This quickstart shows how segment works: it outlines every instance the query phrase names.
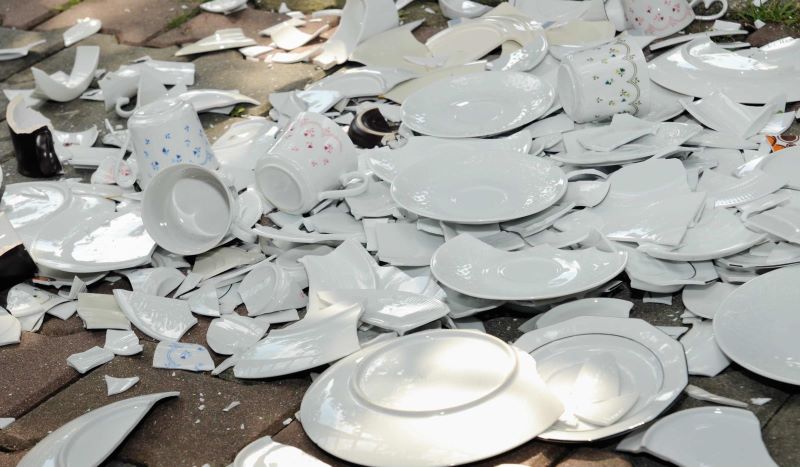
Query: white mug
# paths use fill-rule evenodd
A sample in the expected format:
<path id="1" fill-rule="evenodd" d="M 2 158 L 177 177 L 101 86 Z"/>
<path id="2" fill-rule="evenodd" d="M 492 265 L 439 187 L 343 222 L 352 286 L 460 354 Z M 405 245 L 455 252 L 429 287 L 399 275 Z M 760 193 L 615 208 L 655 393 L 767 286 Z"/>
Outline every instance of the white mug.
<path id="1" fill-rule="evenodd" d="M 723 16 L 728 8 L 727 0 L 685 0 L 622 0 L 628 28 L 639 31 L 645 34 L 659 38 L 674 34 L 682 30 L 695 20 L 714 20 Z M 706 8 L 716 1 L 722 2 L 722 10 L 717 14 L 705 16 L 696 16 L 692 8 L 702 1 Z"/>
<path id="2" fill-rule="evenodd" d="M 568 55 L 563 59 L 558 72 L 558 95 L 567 115 L 575 121 L 581 123 L 604 120 L 618 113 L 628 113 L 634 115 L 648 111 L 650 100 L 650 80 L 646 61 L 641 49 L 632 42 L 625 39 L 617 39 L 609 43 Z"/>
<path id="3" fill-rule="evenodd" d="M 257 188 L 268 201 L 283 212 L 300 215 L 313 209 L 320 201 L 355 196 L 364 192 L 367 188 L 368 178 L 365 174 L 357 171 L 357 151 L 350 139 L 338 125 L 330 119 L 319 114 L 308 112 L 300 113 L 269 151 L 256 165 L 255 174 Z M 358 186 L 342 190 L 336 189 L 353 181 L 359 181 Z"/>
<path id="4" fill-rule="evenodd" d="M 138 168 L 139 185 L 144 188 L 159 171 L 167 167 L 184 163 L 199 165 L 215 171 L 218 165 L 196 112 L 191 104 L 176 98 L 164 98 L 138 108 L 127 122 Z"/>

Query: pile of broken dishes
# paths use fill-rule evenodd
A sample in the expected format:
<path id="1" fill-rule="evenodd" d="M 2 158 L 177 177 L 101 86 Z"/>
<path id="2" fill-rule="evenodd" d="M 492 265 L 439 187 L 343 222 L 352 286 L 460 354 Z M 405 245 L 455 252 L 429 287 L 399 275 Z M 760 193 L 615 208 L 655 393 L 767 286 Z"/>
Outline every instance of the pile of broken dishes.
<path id="1" fill-rule="evenodd" d="M 691 395 L 738 406 L 686 410 L 659 419 L 686 388 L 689 375 L 716 376 L 733 362 L 763 377 L 800 386 L 797 300 L 800 288 L 800 147 L 773 152 L 766 136 L 781 135 L 796 119 L 785 104 L 799 100 L 800 39 L 786 38 L 759 48 L 738 48 L 710 39 L 742 32 L 729 29 L 671 37 L 695 19 L 690 3 L 645 0 L 597 1 L 518 0 L 491 8 L 472 2 L 440 1 L 451 25 L 421 44 L 411 33 L 420 23 L 400 24 L 393 1 L 348 0 L 344 9 L 307 17 L 301 13 L 267 31 L 275 47 L 260 48 L 239 30 L 225 29 L 178 52 L 178 56 L 239 47 L 249 58 L 271 53 L 272 61 L 310 61 L 325 68 L 352 63 L 302 90 L 270 94 L 270 118 L 248 118 L 230 126 L 212 145 L 197 113 L 255 101 L 232 90 L 191 90 L 195 68 L 189 63 L 143 59 L 109 72 L 88 92 L 103 54 L 98 48 L 77 46 L 73 72 L 47 75 L 34 69 L 36 92 L 14 95 L 6 113 L 20 173 L 30 177 L 53 177 L 67 164 L 93 171 L 90 184 L 74 180 L 25 182 L 5 185 L 0 208 L 0 286 L 11 289 L 0 318 L 0 346 L 19 342 L 21 332 L 37 332 L 44 319 L 66 319 L 77 312 L 88 330 L 107 332 L 105 345 L 72 355 L 64 362 L 82 373 L 143 350 L 135 330 L 158 342 L 152 366 L 172 370 L 225 372 L 242 379 L 277 377 L 323 367 L 303 399 L 299 417 L 308 436 L 329 454 L 358 464 L 420 466 L 463 464 L 497 455 L 537 437 L 551 441 L 588 442 L 626 435 L 619 450 L 648 453 L 680 465 L 774 465 L 760 437 L 759 421 L 737 401 L 692 390 Z M 52 433 L 26 455 L 21 465 L 100 463 L 164 393 L 118 402 L 89 413 Z M 82 95 L 129 119 L 126 129 L 109 128 L 97 148 L 98 129 L 61 133 L 35 107 L 37 100 L 69 101 Z M 682 293 L 684 327 L 657 327 L 630 317 L 631 302 L 604 297 L 622 281 L 654 296 Z M 232 465 L 317 464 L 306 455 L 264 437 L 243 450 Z M 474 315 L 503 306 L 532 315 L 513 346 L 488 335 Z M 126 421 L 101 438 L 102 450 L 85 450 L 70 443 L 98 435 L 95 421 L 112 415 Z M 180 341 L 198 321 L 196 315 L 211 317 L 205 346 Z M 113 295 L 90 293 L 88 287 L 102 280 L 113 284 L 125 276 L 133 289 L 114 288 Z M 245 2 L 215 0 L 202 8 L 224 14 L 246 7 Z M 107 378 L 109 395 L 131 388 L 139 379 Z M 211 352 L 228 358 L 215 368 Z M 314 33 L 297 27 L 318 24 Z"/>

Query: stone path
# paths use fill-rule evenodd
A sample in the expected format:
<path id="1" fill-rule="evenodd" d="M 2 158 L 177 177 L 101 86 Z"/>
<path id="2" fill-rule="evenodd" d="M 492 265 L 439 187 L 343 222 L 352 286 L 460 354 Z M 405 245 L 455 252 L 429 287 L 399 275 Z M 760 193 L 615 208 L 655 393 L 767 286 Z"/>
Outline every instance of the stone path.
<path id="1" fill-rule="evenodd" d="M 77 315 L 65 321 L 48 316 L 39 334 L 24 333 L 20 345 L 0 347 L 0 417 L 14 417 L 18 420 L 0 433 L 0 467 L 15 465 L 24 453 L 50 431 L 85 412 L 120 399 L 161 391 L 181 391 L 181 397 L 160 402 L 112 455 L 108 465 L 169 466 L 227 466 L 242 447 L 261 436 L 270 435 L 279 441 L 302 449 L 333 465 L 347 465 L 321 451 L 306 437 L 299 423 L 292 419 L 311 380 L 309 372 L 271 380 L 249 381 L 237 380 L 228 371 L 219 376 L 154 369 L 150 366 L 155 342 L 140 334 L 146 350 L 138 356 L 121 357 L 82 376 L 66 365 L 66 356 L 102 343 L 104 332 L 85 331 Z M 204 13 L 194 16 L 197 0 L 86 0 L 60 13 L 54 10 L 63 0 L 0 0 L 0 48 L 22 45 L 42 37 L 48 40 L 24 59 L 0 63 L 0 88 L 32 88 L 31 64 L 49 72 L 70 68 L 75 48 L 64 49 L 60 33 L 77 18 L 91 16 L 103 19 L 103 32 L 80 43 L 101 46 L 100 68 L 111 69 L 143 55 L 171 60 L 177 45 L 193 41 L 220 28 L 236 25 L 255 38 L 257 31 L 285 19 L 276 13 L 251 9 L 225 17 Z M 734 364 L 715 379 L 691 377 L 691 383 L 718 394 L 746 401 L 754 397 L 770 397 L 770 403 L 750 407 L 762 423 L 765 441 L 774 459 L 781 465 L 800 465 L 800 435 L 795 427 L 800 414 L 800 389 L 760 378 Z M 270 92 L 300 88 L 325 74 L 309 64 L 273 65 L 244 61 L 238 52 L 231 51 L 191 57 L 197 67 L 197 87 L 237 89 L 266 103 L 246 110 L 250 114 L 264 114 L 268 109 L 267 96 Z M 609 467 L 665 465 L 660 460 L 644 455 L 635 456 L 613 452 L 615 440 L 580 446 L 533 441 L 510 452 L 476 465 L 520 464 L 531 466 L 600 466 Z M 114 124 L 124 124 L 98 102 L 77 100 L 63 104 L 48 102 L 41 109 L 58 129 L 74 131 L 101 124 L 106 117 Z M 683 307 L 678 296 L 670 306 L 642 303 L 641 294 L 622 288 L 614 296 L 635 301 L 632 315 L 658 325 L 679 325 Z M 480 315 L 489 333 L 510 342 L 520 336 L 516 328 L 529 317 L 504 308 Z M 8 184 L 27 180 L 18 174 L 5 120 L 6 99 L 0 95 L 0 161 Z M 428 7 L 438 10 L 433 0 L 417 0 L 410 14 L 428 15 L 428 24 L 418 32 L 427 37 L 443 27 L 444 20 L 424 10 Z M 106 397 L 103 375 L 119 377 L 139 376 L 142 381 L 124 394 Z M 236 118 L 205 113 L 202 118 L 211 139 L 220 135 Z M 198 317 L 199 322 L 182 341 L 204 344 L 209 318 Z M 682 396 L 671 410 L 679 410 L 707 404 Z M 110 293 L 111 285 L 105 283 L 91 287 L 90 292 Z M 66 177 L 88 177 L 88 172 L 69 169 Z M 760 44 L 772 39 L 762 31 L 753 34 Z M 242 404 L 226 413 L 221 409 L 236 400 Z M 130 288 L 125 278 L 115 284 L 115 288 Z M 500 417 L 479 429 L 491 430 Z"/>

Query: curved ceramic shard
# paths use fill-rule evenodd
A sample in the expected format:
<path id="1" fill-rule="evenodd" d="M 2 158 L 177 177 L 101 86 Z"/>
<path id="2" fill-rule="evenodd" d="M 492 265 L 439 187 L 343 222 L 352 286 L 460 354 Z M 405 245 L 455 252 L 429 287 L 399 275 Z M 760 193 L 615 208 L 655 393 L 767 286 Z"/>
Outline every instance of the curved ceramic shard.
<path id="1" fill-rule="evenodd" d="M 633 305 L 630 301 L 611 298 L 602 298 L 590 298 L 572 301 L 555 307 L 543 314 L 537 317 L 535 327 L 528 330 L 550 326 L 580 316 L 598 316 L 620 318 L 628 318 Z"/>
<path id="2" fill-rule="evenodd" d="M 226 15 L 246 8 L 247 0 L 214 0 L 200 4 L 200 8 L 211 13 L 217 13 Z"/>
<path id="3" fill-rule="evenodd" d="M 273 331 L 264 339 L 243 353 L 234 368 L 234 375 L 238 378 L 263 378 L 286 375 L 316 367 L 339 359 L 358 351 L 360 347 L 357 332 L 358 321 L 363 309 L 358 303 L 346 305 L 336 305 L 319 310 L 313 319 L 307 318 L 285 328 Z"/>
<path id="4" fill-rule="evenodd" d="M 155 368 L 176 369 L 199 372 L 214 370 L 214 363 L 207 349 L 203 345 L 175 342 L 160 342 L 157 346 L 154 353 L 152 366 Z"/>
<path id="5" fill-rule="evenodd" d="M 230 28 L 218 30 L 213 34 L 202 39 L 192 44 L 186 45 L 175 53 L 175 56 L 191 55 L 201 53 L 257 45 L 256 41 L 245 36 L 241 28 Z"/>
<path id="6" fill-rule="evenodd" d="M 77 98 L 88 88 L 92 81 L 99 61 L 100 50 L 99 46 L 79 46 L 76 50 L 76 58 L 70 76 L 62 72 L 50 75 L 41 70 L 34 67 L 30 68 L 36 84 L 36 90 L 51 100 L 61 102 L 67 102 Z"/>
<path id="7" fill-rule="evenodd" d="M 688 367 L 688 374 L 712 377 L 717 375 L 730 365 L 731 361 L 722 351 L 717 343 L 714 334 L 713 321 L 708 320 L 693 324 L 691 330 L 684 335 L 680 341 L 685 350 Z"/>
<path id="8" fill-rule="evenodd" d="M 297 448 L 273 441 L 271 437 L 266 436 L 251 443 L 244 448 L 236 455 L 232 467 L 329 467 L 329 464 L 322 462 Z"/>
<path id="9" fill-rule="evenodd" d="M 579 405 L 574 409 L 573 414 L 579 419 L 587 423 L 603 427 L 609 426 L 621 419 L 637 402 L 639 395 L 635 393 L 627 393 L 606 400 L 595 402 L 585 402 Z"/>
<path id="10" fill-rule="evenodd" d="M 584 362 L 575 379 L 572 389 L 572 393 L 573 397 L 582 402 L 592 403 L 605 401 L 617 397 L 620 393 L 620 380 L 619 367 L 612 354 L 599 352 L 595 355 L 592 355 Z"/>
<path id="11" fill-rule="evenodd" d="M 113 292 L 120 308 L 129 320 L 141 331 L 154 339 L 161 341 L 178 341 L 186 331 L 197 323 L 197 319 L 192 315 L 187 301 L 154 296 L 119 289 L 115 289 Z"/>
<path id="12" fill-rule="evenodd" d="M 260 105 L 260 102 L 252 98 L 242 94 L 235 90 L 201 89 L 195 89 L 181 93 L 178 97 L 183 100 L 190 103 L 198 113 L 205 112 L 217 108 L 226 107 L 238 104 L 243 104 Z"/>
<path id="13" fill-rule="evenodd" d="M 101 20 L 87 17 L 86 18 L 78 19 L 75 25 L 66 30 L 63 34 L 63 38 L 65 47 L 68 47 L 100 31 L 102 24 Z"/>
<path id="14" fill-rule="evenodd" d="M 17 170 L 20 174 L 34 178 L 52 177 L 62 171 L 62 167 L 56 151 L 52 134 L 50 128 L 51 122 L 40 113 L 29 108 L 23 95 L 18 95 L 12 99 L 6 110 L 6 119 L 8 124 L 17 162 Z"/>
<path id="15" fill-rule="evenodd" d="M 342 11 L 340 22 L 338 29 L 323 47 L 322 53 L 314 58 L 314 64 L 318 65 L 325 69 L 329 69 L 335 65 L 343 63 L 348 60 L 351 54 L 361 42 L 379 33 L 397 26 L 399 21 L 399 17 L 393 0 L 349 0 Z"/>
<path id="16" fill-rule="evenodd" d="M 164 297 L 177 288 L 184 281 L 185 277 L 183 273 L 172 267 L 156 267 L 122 271 L 117 271 L 128 279 L 134 291 L 157 296 Z"/>
<path id="17" fill-rule="evenodd" d="M 105 380 L 107 388 L 107 395 L 109 396 L 118 394 L 123 392 L 129 389 L 139 382 L 140 378 L 135 376 L 130 378 L 117 378 L 106 375 L 103 376 Z"/>
<path id="18" fill-rule="evenodd" d="M 46 43 L 45 39 L 35 41 L 24 46 L 14 48 L 0 49 L 0 61 L 11 60 L 27 56 L 31 49 L 39 45 Z"/>
<path id="19" fill-rule="evenodd" d="M 216 353 L 224 355 L 232 355 L 238 352 L 244 351 L 256 343 L 262 338 L 269 328 L 269 323 L 264 323 L 255 319 L 242 316 L 234 313 L 213 320 L 209 326 L 207 333 L 207 343 Z"/>
<path id="20" fill-rule="evenodd" d="M 67 359 L 67 364 L 80 373 L 83 374 L 94 368 L 104 364 L 112 360 L 115 354 L 110 350 L 96 346 L 86 351 L 70 355 Z"/>
<path id="21" fill-rule="evenodd" d="M 9 315 L 0 315 L 0 346 L 19 343 L 21 335 L 21 325 L 19 321 L 16 317 Z"/>
<path id="22" fill-rule="evenodd" d="M 491 10 L 491 7 L 469 0 L 439 0 L 439 6 L 444 16 L 449 19 L 468 18 L 476 18 L 486 13 Z"/>
<path id="23" fill-rule="evenodd" d="M 130 330 L 110 330 L 112 329 L 106 331 L 106 336 L 104 346 L 105 349 L 111 350 L 114 354 L 128 356 L 136 354 L 144 350 L 138 338 L 134 332 Z"/>
<path id="24" fill-rule="evenodd" d="M 157 402 L 165 398 L 178 396 L 180 392 L 165 392 L 136 397 L 113 403 L 94 410 L 71 421 L 51 433 L 30 450 L 21 460 L 17 467 L 40 467 L 45 465 L 60 466 L 79 466 L 100 465 L 120 444 Z"/>
<path id="25" fill-rule="evenodd" d="M 777 465 L 771 457 L 762 439 L 760 423 L 753 413 L 744 409 L 725 407 L 702 407 L 677 412 L 659 420 L 646 431 L 642 440 L 644 450 L 666 461 L 688 467 L 713 466 L 750 466 L 769 467 Z"/>

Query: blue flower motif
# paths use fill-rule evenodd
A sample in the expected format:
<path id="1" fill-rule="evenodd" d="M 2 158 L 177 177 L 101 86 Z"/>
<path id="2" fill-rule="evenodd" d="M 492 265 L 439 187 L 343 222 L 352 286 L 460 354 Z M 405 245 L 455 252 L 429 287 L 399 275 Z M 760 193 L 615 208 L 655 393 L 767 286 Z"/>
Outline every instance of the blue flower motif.
<path id="1" fill-rule="evenodd" d="M 145 150 L 144 149 L 143 154 L 145 158 L 149 158 L 150 156 L 150 155 L 149 151 Z"/>
<path id="2" fill-rule="evenodd" d="M 156 171 L 159 170 L 160 165 L 158 161 L 152 161 L 151 164 L 151 168 Z"/>
<path id="3" fill-rule="evenodd" d="M 173 160 L 173 163 L 181 163 L 182 161 L 182 156 L 179 154 L 175 156 Z"/>
<path id="4" fill-rule="evenodd" d="M 151 140 L 149 138 L 145 138 L 145 145 L 149 145 L 151 144 Z"/>
<path id="5" fill-rule="evenodd" d="M 200 147 L 195 147 L 193 150 L 193 155 L 195 158 L 199 158 L 200 157 L 200 153 L 201 151 Z"/>
<path id="6" fill-rule="evenodd" d="M 163 147 L 162 150 L 162 154 L 166 156 L 167 154 L 168 156 L 170 151 L 169 148 Z"/>
<path id="7" fill-rule="evenodd" d="M 185 145 L 188 149 L 191 145 L 191 140 L 187 139 L 185 139 L 184 142 Z"/>
<path id="8" fill-rule="evenodd" d="M 170 140 L 171 138 L 171 133 L 166 133 L 164 137 L 166 140 Z"/>
<path id="9" fill-rule="evenodd" d="M 187 124 L 184 128 L 185 131 L 188 132 L 190 131 L 190 126 L 188 125 Z"/>

